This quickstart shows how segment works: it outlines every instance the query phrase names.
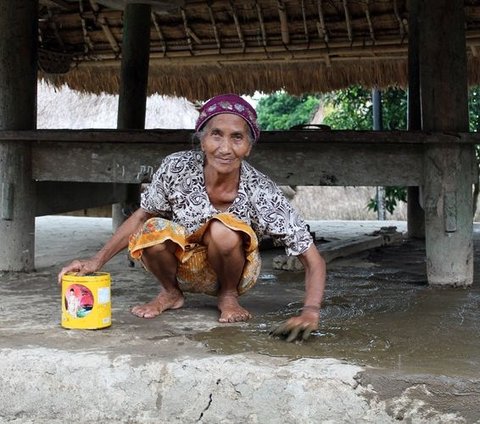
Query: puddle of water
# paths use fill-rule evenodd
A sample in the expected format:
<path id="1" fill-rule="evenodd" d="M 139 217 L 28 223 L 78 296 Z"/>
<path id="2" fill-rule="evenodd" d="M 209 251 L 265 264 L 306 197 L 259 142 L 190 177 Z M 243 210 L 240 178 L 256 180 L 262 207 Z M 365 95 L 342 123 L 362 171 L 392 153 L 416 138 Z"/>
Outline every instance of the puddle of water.
<path id="1" fill-rule="evenodd" d="M 219 327 L 191 337 L 204 343 L 213 351 L 228 354 L 250 351 L 272 356 L 299 357 L 332 357 L 346 360 L 359 364 L 407 372 L 478 376 L 480 367 L 480 292 L 478 284 L 466 289 L 452 288 L 432 288 L 427 286 L 422 256 L 418 254 L 404 265 L 403 258 L 393 257 L 400 252 L 391 252 L 385 256 L 369 258 L 378 262 L 373 270 L 346 267 L 330 272 L 326 294 L 322 309 L 321 323 L 318 331 L 314 332 L 308 341 L 291 343 L 269 336 L 270 330 L 284 320 L 299 313 L 302 304 L 298 302 L 291 303 L 281 309 L 255 317 L 252 321 L 239 326 Z M 276 275 L 277 282 L 283 279 L 285 275 Z M 272 284 L 271 274 L 268 274 L 268 285 Z"/>

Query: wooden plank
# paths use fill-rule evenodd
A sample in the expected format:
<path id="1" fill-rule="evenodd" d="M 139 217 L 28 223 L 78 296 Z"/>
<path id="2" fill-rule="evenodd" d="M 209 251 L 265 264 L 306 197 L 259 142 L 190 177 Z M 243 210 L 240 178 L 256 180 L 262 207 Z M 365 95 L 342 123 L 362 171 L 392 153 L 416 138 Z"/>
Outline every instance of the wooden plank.
<path id="1" fill-rule="evenodd" d="M 422 164 L 424 145 L 408 145 L 400 146 L 391 144 L 379 145 L 370 144 L 362 145 L 349 144 L 319 143 L 292 142 L 279 144 L 275 146 L 259 143 L 254 149 L 249 159 L 250 163 L 279 183 L 285 185 L 419 185 L 423 180 Z M 40 181 L 65 181 L 135 183 L 148 180 L 166 155 L 177 151 L 190 149 L 192 145 L 175 143 L 159 143 L 155 144 L 141 143 L 122 144 L 106 143 L 68 143 L 41 142 L 33 145 L 33 179 Z"/>
<path id="2" fill-rule="evenodd" d="M 336 259 L 350 256 L 357 253 L 388 245 L 402 240 L 403 236 L 400 232 L 381 232 L 380 230 L 379 234 L 374 234 L 355 237 L 344 240 L 333 241 L 316 246 L 327 264 Z M 304 268 L 297 256 L 279 255 L 273 258 L 272 268 L 291 271 L 298 271 Z"/>
<path id="3" fill-rule="evenodd" d="M 90 143 L 58 143 L 46 142 L 35 145 L 33 149 L 33 178 L 38 181 L 59 181 L 133 183 L 137 183 L 148 180 L 159 165 L 164 157 L 177 151 L 188 149 L 188 145 L 180 145 L 176 143 L 155 145 L 142 143 L 136 144 L 122 144 L 104 143 L 100 144 Z"/>
<path id="4" fill-rule="evenodd" d="M 333 186 L 356 185 L 405 185 L 418 183 L 423 181 L 422 163 L 423 159 L 423 145 L 367 144 L 362 145 L 353 143 L 347 144 L 294 142 L 278 144 L 273 148 L 264 144 L 258 144 L 253 150 L 249 161 L 261 171 L 265 173 L 278 183 L 284 185 L 329 185 Z"/>
<path id="5" fill-rule="evenodd" d="M 258 144 L 274 144 L 295 142 L 328 143 L 340 144 L 345 143 L 357 143 L 361 144 L 370 143 L 376 144 L 380 143 L 399 144 L 433 144 L 444 143 L 449 144 L 453 143 L 460 144 L 480 144 L 480 133 L 462 132 L 447 132 L 443 131 L 435 132 L 407 131 L 362 131 L 340 130 L 292 130 L 288 131 L 263 131 Z M 0 141 L 13 141 L 22 140 L 36 142 L 48 142 L 52 141 L 61 142 L 124 143 L 188 143 L 191 139 L 193 131 L 184 129 L 127 130 L 98 129 L 92 130 L 67 130 L 63 129 L 57 130 L 50 129 L 46 130 L 19 131 L 5 130 L 0 130 Z"/>
<path id="6" fill-rule="evenodd" d="M 272 131 L 264 132 L 260 141 L 254 148 L 250 162 L 280 184 L 299 185 L 415 185 L 423 184 L 423 152 L 426 145 L 471 145 L 480 140 L 476 133 L 435 133 L 396 131 L 326 131 L 296 130 L 292 131 Z M 0 131 L 0 140 L 13 141 L 26 140 L 32 142 L 34 179 L 41 181 L 68 181 L 133 183 L 148 179 L 165 156 L 176 151 L 190 149 L 192 130 L 38 130 L 34 131 Z M 477 177 L 474 169 L 470 171 L 472 182 Z"/>

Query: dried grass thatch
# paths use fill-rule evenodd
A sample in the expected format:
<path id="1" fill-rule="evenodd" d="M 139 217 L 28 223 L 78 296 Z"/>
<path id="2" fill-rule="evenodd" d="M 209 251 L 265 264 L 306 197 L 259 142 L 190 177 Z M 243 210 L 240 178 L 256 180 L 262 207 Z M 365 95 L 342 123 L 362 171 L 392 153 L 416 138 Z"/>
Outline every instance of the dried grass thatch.
<path id="1" fill-rule="evenodd" d="M 117 128 L 118 95 L 102 94 L 98 95 L 77 92 L 65 86 L 57 89 L 47 84 L 40 82 L 38 86 L 37 107 L 37 128 L 42 129 L 91 129 L 96 128 L 100 129 Z M 176 98 L 157 95 L 152 95 L 147 100 L 145 122 L 145 129 L 161 128 L 166 129 L 193 129 L 199 112 L 192 103 L 183 98 Z"/>
<path id="2" fill-rule="evenodd" d="M 176 0 L 169 2 L 149 1 L 157 6 L 152 9 L 150 27 L 150 71 L 149 92 L 186 97 L 191 100 L 204 99 L 217 93 L 231 91 L 247 95 L 260 90 L 267 93 L 282 89 L 294 94 L 309 92 L 323 92 L 345 87 L 355 83 L 370 87 L 405 86 L 407 82 L 408 0 L 208 0 Z M 42 77 L 57 85 L 66 84 L 78 90 L 95 93 L 118 93 L 125 1 L 121 0 L 39 0 L 39 28 L 41 43 L 40 67 Z M 477 50 L 480 43 L 480 5 L 475 0 L 465 0 L 467 45 L 470 59 L 469 83 L 480 84 Z"/>
<path id="3" fill-rule="evenodd" d="M 345 63 L 329 66 L 316 62 L 285 64 L 232 65 L 223 67 L 201 66 L 190 67 L 184 66 L 152 68 L 149 78 L 149 93 L 161 93 L 173 96 L 182 96 L 192 100 L 205 99 L 218 93 L 229 92 L 251 95 L 259 90 L 268 93 L 283 89 L 294 95 L 310 92 L 324 92 L 342 88 L 355 84 L 382 88 L 393 85 L 406 86 L 407 79 L 406 60 L 384 62 L 359 60 L 357 63 Z M 64 83 L 78 91 L 87 92 L 98 92 L 99 88 L 109 93 L 118 93 L 120 80 L 118 68 L 103 68 L 100 73 L 96 68 L 84 68 L 73 69 L 67 75 L 60 77 L 51 77 L 47 80 L 55 85 Z"/>

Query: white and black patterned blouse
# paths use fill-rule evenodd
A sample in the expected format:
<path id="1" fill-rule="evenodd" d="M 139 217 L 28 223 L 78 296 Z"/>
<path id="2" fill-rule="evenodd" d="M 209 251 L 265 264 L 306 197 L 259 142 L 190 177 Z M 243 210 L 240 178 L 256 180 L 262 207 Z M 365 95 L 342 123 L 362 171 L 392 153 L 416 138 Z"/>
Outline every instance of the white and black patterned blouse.
<path id="1" fill-rule="evenodd" d="M 205 186 L 203 169 L 204 155 L 202 151 L 182 151 L 167 156 L 153 176 L 151 183 L 142 194 L 141 201 L 141 207 L 148 212 L 171 220 L 185 227 L 188 234 L 192 234 L 203 224 L 213 216 L 221 212 L 211 204 Z M 244 222 L 250 225 L 260 239 L 265 235 L 269 235 L 276 243 L 284 246 L 287 254 L 292 255 L 298 255 L 305 252 L 313 241 L 304 221 L 290 204 L 276 184 L 269 178 L 243 160 L 241 167 L 240 183 L 237 196 L 228 209 L 224 211 L 232 214 Z"/>

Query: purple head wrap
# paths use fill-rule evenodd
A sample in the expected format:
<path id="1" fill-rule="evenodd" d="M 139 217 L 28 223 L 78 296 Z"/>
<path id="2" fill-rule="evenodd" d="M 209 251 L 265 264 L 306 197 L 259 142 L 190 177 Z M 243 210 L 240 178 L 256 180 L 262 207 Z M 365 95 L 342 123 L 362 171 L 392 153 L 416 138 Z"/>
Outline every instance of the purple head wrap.
<path id="1" fill-rule="evenodd" d="M 195 126 L 195 130 L 198 131 L 202 128 L 209 119 L 219 114 L 226 113 L 234 114 L 241 117 L 246 121 L 250 128 L 255 142 L 257 141 L 260 135 L 260 129 L 257 122 L 257 116 L 254 108 L 246 101 L 241 97 L 235 94 L 222 94 L 212 98 L 205 103 L 200 110 L 200 113 Z"/>

